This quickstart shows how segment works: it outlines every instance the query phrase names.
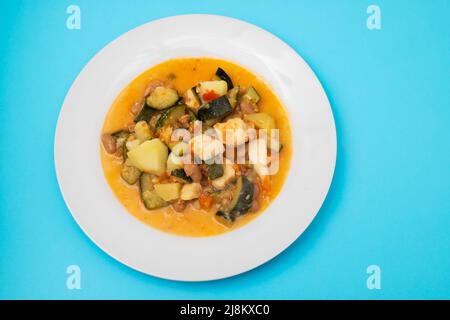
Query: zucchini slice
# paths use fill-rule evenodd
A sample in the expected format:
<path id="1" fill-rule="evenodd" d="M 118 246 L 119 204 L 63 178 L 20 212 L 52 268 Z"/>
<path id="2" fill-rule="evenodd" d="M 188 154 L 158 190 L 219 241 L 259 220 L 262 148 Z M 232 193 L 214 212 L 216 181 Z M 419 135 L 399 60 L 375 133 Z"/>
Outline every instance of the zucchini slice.
<path id="1" fill-rule="evenodd" d="M 184 183 L 192 183 L 192 178 L 188 176 L 183 168 L 179 168 L 179 169 L 172 170 L 171 175 L 172 176 L 176 178 L 176 180 L 180 181 Z"/>
<path id="2" fill-rule="evenodd" d="M 148 121 L 150 118 L 156 111 L 150 107 L 147 103 L 144 103 L 144 104 L 141 110 L 134 119 L 135 124 L 136 123 L 140 121 Z"/>
<path id="3" fill-rule="evenodd" d="M 150 107 L 158 110 L 162 110 L 170 107 L 174 105 L 180 99 L 176 90 L 168 87 L 159 86 L 151 93 L 149 97 L 147 97 L 146 102 Z"/>
<path id="4" fill-rule="evenodd" d="M 243 215 L 248 212 L 252 205 L 253 200 L 254 188 L 253 183 L 244 176 L 240 176 L 236 184 L 236 188 L 234 192 L 232 201 L 229 206 L 226 210 L 221 210 L 216 213 L 216 216 L 227 222 L 234 222 L 239 216 Z"/>
<path id="5" fill-rule="evenodd" d="M 229 76 L 222 68 L 218 67 L 218 68 L 215 74 L 218 78 L 226 82 L 227 84 L 228 90 L 231 90 L 233 87 L 233 83 L 230 77 Z"/>
<path id="6" fill-rule="evenodd" d="M 169 125 L 175 123 L 177 120 L 179 118 L 185 114 L 185 106 L 183 105 L 177 105 L 173 107 L 162 112 L 162 113 L 158 119 L 156 125 L 156 129 L 158 129 L 164 126 L 165 125 Z"/>
<path id="7" fill-rule="evenodd" d="M 233 109 L 227 97 L 225 95 L 215 99 L 211 101 L 198 109 L 197 115 L 198 119 L 202 121 L 213 119 L 221 119 L 225 117 L 231 113 Z"/>
<path id="8" fill-rule="evenodd" d="M 228 91 L 227 96 L 231 106 L 233 109 L 237 105 L 238 95 L 241 87 L 237 86 Z"/>
<path id="9" fill-rule="evenodd" d="M 195 90 L 195 87 L 192 88 L 187 90 L 184 95 L 184 103 L 190 108 L 194 110 L 196 110 L 200 107 L 201 103 L 199 98 Z"/>
<path id="10" fill-rule="evenodd" d="M 259 102 L 260 98 L 260 96 L 254 87 L 249 87 L 243 96 L 243 100 L 244 99 L 250 102 L 255 104 Z"/>
<path id="11" fill-rule="evenodd" d="M 213 180 L 223 176 L 224 172 L 224 168 L 222 164 L 214 163 L 209 165 L 208 164 L 207 170 L 208 174 L 208 178 L 211 180 Z"/>
<path id="12" fill-rule="evenodd" d="M 140 177 L 140 188 L 141 198 L 143 202 L 145 207 L 150 210 L 159 208 L 164 207 L 168 205 L 166 201 L 165 201 L 158 195 L 154 189 L 154 186 L 152 180 L 152 175 L 147 173 L 143 173 Z"/>
<path id="13" fill-rule="evenodd" d="M 189 117 L 190 115 L 189 120 L 191 122 L 193 122 L 198 119 L 197 118 L 196 114 L 193 111 L 189 109 L 188 111 Z"/>
<path id="14" fill-rule="evenodd" d="M 138 181 L 141 174 L 141 171 L 135 167 L 125 164 L 122 167 L 121 171 L 121 175 L 122 179 L 130 185 L 132 185 L 136 183 Z"/>

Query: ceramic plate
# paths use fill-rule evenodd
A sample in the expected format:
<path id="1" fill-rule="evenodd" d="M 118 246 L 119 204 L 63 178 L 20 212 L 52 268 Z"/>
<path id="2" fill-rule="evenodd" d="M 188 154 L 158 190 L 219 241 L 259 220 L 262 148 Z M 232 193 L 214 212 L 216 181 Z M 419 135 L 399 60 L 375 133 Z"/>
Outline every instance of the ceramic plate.
<path id="1" fill-rule="evenodd" d="M 299 55 L 285 43 L 270 33 L 246 22 L 226 17 L 207 15 L 182 15 L 154 21 L 127 32 L 102 49 L 83 69 L 69 90 L 60 113 L 56 129 L 54 153 L 57 178 L 65 201 L 74 218 L 83 230 L 100 248 L 125 265 L 145 273 L 162 278 L 186 281 L 202 281 L 229 277 L 252 269 L 268 261 L 284 250 L 301 235 L 319 211 L 331 184 L 336 158 L 336 135 L 332 112 L 324 90 L 313 72 Z M 113 194 L 104 177 L 100 161 L 99 135 L 106 114 L 112 102 L 121 90 L 140 73 L 156 64 L 171 58 L 192 56 L 220 58 L 236 62 L 262 77 L 273 89 L 288 110 L 293 131 L 293 154 L 291 168 L 281 192 L 265 212 L 244 227 L 218 236 L 199 238 L 181 237 L 161 232 L 139 221 L 126 211 Z"/>

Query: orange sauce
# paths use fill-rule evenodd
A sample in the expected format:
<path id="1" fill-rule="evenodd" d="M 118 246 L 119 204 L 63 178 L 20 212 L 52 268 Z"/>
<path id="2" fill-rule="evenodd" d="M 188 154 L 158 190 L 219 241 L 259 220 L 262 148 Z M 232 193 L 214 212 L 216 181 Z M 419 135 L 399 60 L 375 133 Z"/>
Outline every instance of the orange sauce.
<path id="1" fill-rule="evenodd" d="M 141 221 L 157 229 L 177 235 L 198 237 L 217 235 L 240 227 L 246 224 L 263 212 L 279 193 L 286 178 L 290 165 L 292 153 L 292 140 L 290 123 L 287 112 L 273 91 L 262 79 L 243 67 L 231 62 L 214 58 L 179 58 L 166 61 L 151 68 L 141 74 L 125 87 L 115 100 L 106 116 L 102 131 L 110 133 L 126 128 L 132 122 L 134 117 L 130 110 L 133 104 L 141 100 L 148 83 L 153 80 L 166 80 L 172 83 L 176 90 L 181 94 L 201 81 L 210 80 L 219 66 L 224 69 L 231 78 L 234 84 L 245 88 L 253 85 L 262 98 L 258 104 L 261 112 L 266 112 L 275 118 L 283 148 L 280 153 L 280 163 L 278 172 L 271 177 L 269 196 L 260 202 L 260 210 L 255 213 L 249 213 L 239 218 L 230 228 L 217 221 L 213 212 L 196 209 L 190 205 L 181 214 L 169 207 L 153 210 L 147 210 L 141 202 L 138 186 L 129 186 L 120 178 L 121 161 L 105 152 L 104 148 L 100 146 L 101 162 L 106 180 L 117 198 L 132 215 Z"/>

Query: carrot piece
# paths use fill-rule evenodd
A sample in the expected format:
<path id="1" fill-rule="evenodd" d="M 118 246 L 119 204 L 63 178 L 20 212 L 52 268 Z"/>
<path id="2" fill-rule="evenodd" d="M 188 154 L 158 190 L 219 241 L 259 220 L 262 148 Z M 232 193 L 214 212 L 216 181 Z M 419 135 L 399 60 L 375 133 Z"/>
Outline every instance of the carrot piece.
<path id="1" fill-rule="evenodd" d="M 263 178 L 261 182 L 261 189 L 264 191 L 262 192 L 268 193 L 270 190 L 270 186 L 271 182 L 269 177 L 267 176 L 263 177 Z"/>
<path id="2" fill-rule="evenodd" d="M 199 201 L 200 205 L 202 208 L 207 209 L 211 208 L 211 207 L 213 203 L 213 197 L 203 194 L 201 196 L 200 194 Z"/>

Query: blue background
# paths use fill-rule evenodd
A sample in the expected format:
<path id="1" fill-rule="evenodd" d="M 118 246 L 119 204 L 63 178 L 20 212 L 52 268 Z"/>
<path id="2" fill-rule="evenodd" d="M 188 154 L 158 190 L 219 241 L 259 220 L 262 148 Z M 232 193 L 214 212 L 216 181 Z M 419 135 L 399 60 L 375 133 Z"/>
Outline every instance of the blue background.
<path id="1" fill-rule="evenodd" d="M 347 0 L 343 1 L 242 1 L 238 0 L 214 1 L 108 1 L 23 1 L 13 0 L 0 2 L 0 151 L 0 298 L 120 298 L 174 299 L 179 298 L 309 298 L 450 298 L 450 27 L 448 20 L 450 0 L 416 1 Z M 56 179 L 53 160 L 53 141 L 57 117 L 67 91 L 81 69 L 101 48 L 126 31 L 156 18 L 187 13 L 213 13 L 239 18 L 269 30 L 297 50 L 311 66 L 323 84 L 332 106 L 337 127 L 338 155 L 335 177 L 329 194 L 319 214 L 307 231 L 286 251 L 270 262 L 250 272 L 225 280 L 202 283 L 180 283 L 153 278 L 123 266 L 96 247 L 83 233 L 72 218 L 61 196 Z M 366 28 L 366 8 L 373 3 L 379 5 L 382 13 L 382 30 L 373 32 Z M 66 289 L 66 267 L 72 264 L 80 265 L 82 273 L 82 290 Z M 72 3 L 81 7 L 82 29 L 70 31 L 66 27 L 66 9 Z M 368 290 L 366 268 L 372 264 L 380 265 L 382 275 L 382 290 Z"/>

